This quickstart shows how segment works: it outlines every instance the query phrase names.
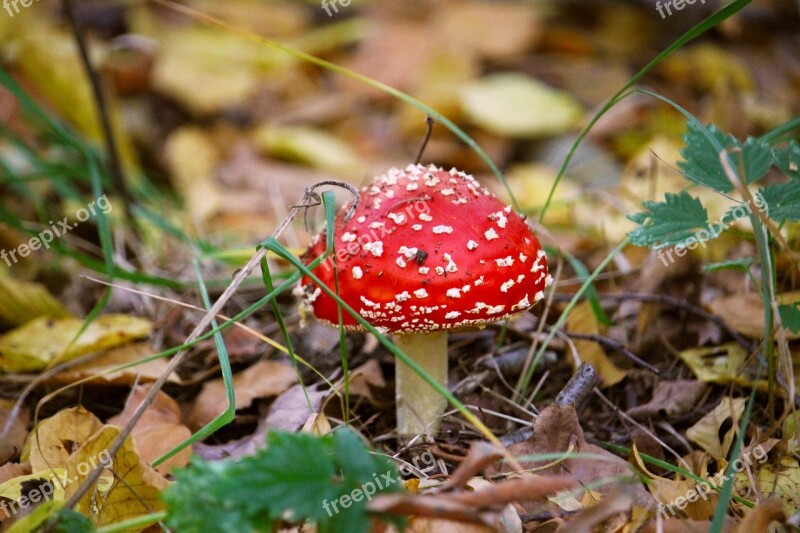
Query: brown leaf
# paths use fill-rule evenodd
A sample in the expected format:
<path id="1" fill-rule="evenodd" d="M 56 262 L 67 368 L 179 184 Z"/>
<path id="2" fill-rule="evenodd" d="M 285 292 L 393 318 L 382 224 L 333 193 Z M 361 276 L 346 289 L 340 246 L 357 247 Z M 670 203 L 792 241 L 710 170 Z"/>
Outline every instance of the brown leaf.
<path id="1" fill-rule="evenodd" d="M 782 522 L 786 519 L 782 503 L 777 500 L 768 500 L 760 502 L 755 508 L 748 511 L 745 516 L 736 529 L 734 533 L 750 533 L 770 530 L 770 525 L 773 521 Z"/>
<path id="2" fill-rule="evenodd" d="M 543 474 L 563 474 L 582 484 L 588 484 L 601 479 L 619 476 L 634 476 L 631 466 L 624 460 L 599 447 L 586 442 L 583 431 L 578 421 L 574 406 L 570 405 L 565 406 L 551 405 L 543 409 L 535 421 L 533 435 L 527 441 L 509 446 L 508 450 L 516 457 L 540 454 L 561 453 L 568 451 L 599 455 L 606 459 L 589 458 L 565 459 L 537 472 Z M 650 508 L 654 505 L 652 497 L 641 485 L 634 485 L 634 501 L 637 506 Z M 524 468 L 541 467 L 554 463 L 551 459 L 544 461 L 532 461 L 528 459 L 521 461 Z M 611 489 L 607 485 L 596 489 L 601 493 L 608 493 Z M 542 509 L 530 510 L 536 513 Z M 503 467 L 507 472 L 509 467 Z"/>
<path id="3" fill-rule="evenodd" d="M 631 496 L 623 492 L 616 492 L 601 500 L 598 504 L 587 507 L 577 513 L 557 529 L 557 533 L 590 533 L 594 528 L 615 515 L 629 511 L 632 503 Z"/>
<path id="4" fill-rule="evenodd" d="M 49 384 L 66 384 L 89 378 L 88 383 L 99 385 L 132 385 L 137 382 L 142 383 L 152 382 L 158 379 L 167 367 L 168 363 L 164 358 L 157 359 L 119 370 L 114 370 L 118 367 L 123 366 L 156 354 L 157 352 L 148 342 L 127 345 L 111 349 L 99 356 L 66 371 L 56 374 L 45 382 Z M 179 381 L 178 377 L 173 373 L 168 379 L 171 384 Z"/>
<path id="5" fill-rule="evenodd" d="M 30 461 L 32 471 L 37 472 L 65 466 L 68 457 L 91 436 L 102 427 L 101 421 L 91 413 L 82 407 L 74 407 L 60 411 L 55 415 L 40 422 L 30 434 L 23 450 L 21 458 Z"/>
<path id="6" fill-rule="evenodd" d="M 142 460 L 151 463 L 189 438 L 192 433 L 180 420 L 180 409 L 176 401 L 160 390 L 156 396 L 153 403 L 147 408 L 133 429 L 132 434 L 136 448 Z M 130 394 L 123 412 L 108 420 L 109 424 L 122 427 L 126 425 L 149 391 L 151 385 L 139 385 Z M 156 467 L 157 471 L 165 476 L 175 467 L 186 466 L 190 461 L 191 449 L 187 447 Z"/>
<path id="7" fill-rule="evenodd" d="M 629 410 L 628 414 L 635 419 L 642 420 L 649 418 L 665 419 L 679 415 L 694 409 L 705 391 L 706 386 L 703 382 L 695 380 L 679 380 L 675 381 L 662 381 L 657 384 L 651 400 L 645 404 L 637 406 Z"/>
<path id="8" fill-rule="evenodd" d="M 710 311 L 724 319 L 726 323 L 745 336 L 757 339 L 763 336 L 764 330 L 764 312 L 763 301 L 760 295 L 754 292 L 729 296 L 723 296 L 715 299 L 708 304 Z M 777 299 L 780 304 L 789 304 L 800 300 L 800 291 L 796 291 L 778 295 Z M 800 333 L 795 334 L 788 330 L 786 330 L 787 337 L 791 340 L 800 339 Z"/>
<path id="9" fill-rule="evenodd" d="M 455 488 L 463 488 L 472 477 L 483 470 L 488 466 L 503 457 L 503 454 L 494 446 L 484 441 L 476 441 L 471 446 L 467 455 L 452 474 L 441 487 L 441 490 L 449 490 Z"/>
<path id="10" fill-rule="evenodd" d="M 28 433 L 29 412 L 23 408 L 14 420 L 8 420 L 15 402 L 0 399 L 0 465 L 19 454 L 25 443 Z M 7 423 L 9 427 L 6 433 L 2 433 Z"/>
<path id="11" fill-rule="evenodd" d="M 298 380 L 294 367 L 284 362 L 264 360 L 233 376 L 233 383 L 236 394 L 235 409 L 241 409 L 250 406 L 254 399 L 275 396 L 282 393 Z M 191 426 L 196 429 L 204 426 L 224 411 L 227 404 L 227 398 L 224 381 L 220 378 L 205 384 L 195 403 L 189 418 Z"/>

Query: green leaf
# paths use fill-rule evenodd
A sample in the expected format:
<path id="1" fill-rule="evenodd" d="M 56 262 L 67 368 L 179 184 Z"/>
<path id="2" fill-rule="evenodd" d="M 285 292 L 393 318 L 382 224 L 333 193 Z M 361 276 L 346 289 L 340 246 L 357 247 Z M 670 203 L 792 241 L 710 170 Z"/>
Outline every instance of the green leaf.
<path id="1" fill-rule="evenodd" d="M 773 148 L 773 155 L 776 166 L 785 174 L 795 180 L 800 180 L 800 144 L 793 140 L 784 148 Z"/>
<path id="2" fill-rule="evenodd" d="M 800 300 L 791 304 L 785 304 L 779 305 L 779 310 L 781 321 L 784 327 L 788 329 L 795 334 L 800 333 Z"/>
<path id="3" fill-rule="evenodd" d="M 689 121 L 687 133 L 683 137 L 686 147 L 680 151 L 684 159 L 677 164 L 689 179 L 725 194 L 734 188 L 720 161 L 720 149 L 741 148 L 741 155 L 731 150 L 730 155 L 734 168 L 738 171 L 740 157 L 743 161 L 746 183 L 752 183 L 762 178 L 771 166 L 773 158 L 769 145 L 766 141 L 748 137 L 743 146 L 733 135 L 723 133 L 713 124 L 705 128 L 698 123 Z"/>
<path id="4" fill-rule="evenodd" d="M 707 211 L 698 198 L 693 197 L 683 190 L 680 194 L 665 193 L 665 202 L 646 201 L 642 205 L 648 210 L 628 216 L 629 219 L 641 225 L 629 233 L 629 238 L 634 245 L 641 246 L 653 246 L 660 247 L 665 245 L 681 243 L 694 236 L 698 230 L 709 226 Z M 714 233 L 710 236 L 714 238 L 718 235 Z"/>
<path id="5" fill-rule="evenodd" d="M 741 259 L 731 260 L 705 265 L 701 268 L 705 272 L 712 272 L 724 270 L 737 270 L 747 272 L 754 261 L 752 258 L 739 258 Z"/>
<path id="6" fill-rule="evenodd" d="M 237 460 L 210 462 L 195 460 L 190 467 L 175 472 L 176 481 L 163 495 L 169 510 L 167 522 L 171 528 L 184 532 L 221 531 L 269 531 L 276 520 L 298 524 L 305 521 L 316 523 L 319 531 L 351 531 L 355 533 L 369 531 L 371 517 L 366 511 L 366 503 L 376 494 L 403 490 L 399 475 L 390 460 L 384 456 L 371 454 L 356 434 L 346 428 L 340 428 L 335 433 L 321 437 L 272 430 L 268 436 L 267 449 L 259 451 L 256 455 Z"/>
<path id="7" fill-rule="evenodd" d="M 779 223 L 786 221 L 795 222 L 800 221 L 800 179 L 794 179 L 787 182 L 768 185 L 756 192 L 761 204 L 766 206 L 766 213 L 769 218 Z"/>
<path id="8" fill-rule="evenodd" d="M 58 514 L 58 521 L 56 525 L 53 529 L 53 533 L 92 533 L 98 531 L 89 518 L 71 509 L 63 509 Z"/>

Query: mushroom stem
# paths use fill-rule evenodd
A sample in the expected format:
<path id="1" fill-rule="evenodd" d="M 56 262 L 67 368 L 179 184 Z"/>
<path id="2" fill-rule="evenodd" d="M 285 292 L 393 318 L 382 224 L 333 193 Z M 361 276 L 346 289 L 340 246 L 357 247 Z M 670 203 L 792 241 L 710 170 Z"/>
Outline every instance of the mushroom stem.
<path id="1" fill-rule="evenodd" d="M 396 393 L 398 434 L 401 440 L 421 434 L 431 436 L 438 432 L 441 417 L 447 405 L 447 400 L 409 367 L 398 360 L 396 366 Z M 434 380 L 446 386 L 448 375 L 447 336 L 446 330 L 434 332 L 396 335 L 395 344 L 429 374 Z"/>

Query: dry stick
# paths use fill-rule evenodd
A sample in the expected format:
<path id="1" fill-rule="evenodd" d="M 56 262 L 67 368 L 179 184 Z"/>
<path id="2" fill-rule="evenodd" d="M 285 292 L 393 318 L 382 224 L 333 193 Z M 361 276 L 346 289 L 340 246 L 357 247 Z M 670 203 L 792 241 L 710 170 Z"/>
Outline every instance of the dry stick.
<path id="1" fill-rule="evenodd" d="M 92 66 L 85 37 L 79 25 L 74 12 L 72 0 L 63 0 L 64 9 L 72 27 L 76 44 L 93 92 L 104 137 L 106 149 L 108 156 L 108 168 L 117 191 L 123 198 L 129 209 L 133 203 L 133 197 L 128 189 L 111 126 L 108 108 L 100 78 L 98 74 Z"/>
<path id="2" fill-rule="evenodd" d="M 184 344 L 188 344 L 198 338 L 211 323 L 238 288 L 260 262 L 267 252 L 267 248 L 261 247 L 245 266 L 238 271 L 231 283 L 188 336 Z M 108 451 L 109 455 L 113 458 L 118 452 L 136 424 L 154 399 L 169 377 L 183 361 L 186 353 L 185 349 L 176 353 L 160 377 L 153 384 L 144 399 L 134 412 L 129 421 L 112 444 Z M 287 217 L 272 234 L 273 239 L 278 237 L 286 228 L 298 213 L 306 204 L 314 199 L 315 189 L 322 185 L 337 185 L 349 190 L 348 186 L 339 182 L 328 181 L 307 188 L 299 206 L 294 206 Z M 65 504 L 64 508 L 69 509 L 75 506 L 100 477 L 101 469 L 95 469 Z M 54 520 L 43 529 L 44 533 L 49 533 L 58 521 Z M 359 200 L 356 195 L 353 211 Z"/>
<path id="3" fill-rule="evenodd" d="M 598 334 L 588 334 L 564 331 L 565 336 L 577 339 L 593 341 L 609 349 L 617 351 L 647 369 L 656 374 L 660 373 L 659 369 L 643 360 L 628 349 L 625 344 L 614 339 Z"/>
<path id="4" fill-rule="evenodd" d="M 422 158 L 425 148 L 426 148 L 431 136 L 434 123 L 433 119 L 429 114 L 426 118 L 426 133 L 415 157 L 414 162 L 415 165 L 419 164 Z"/>

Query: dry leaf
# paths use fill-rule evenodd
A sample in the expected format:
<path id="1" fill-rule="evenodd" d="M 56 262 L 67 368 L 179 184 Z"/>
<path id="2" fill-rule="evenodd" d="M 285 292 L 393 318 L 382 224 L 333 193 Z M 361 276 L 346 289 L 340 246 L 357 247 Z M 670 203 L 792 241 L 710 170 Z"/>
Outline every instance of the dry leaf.
<path id="1" fill-rule="evenodd" d="M 152 404 L 146 409 L 134 428 L 131 434 L 140 457 L 149 464 L 168 452 L 191 437 L 192 431 L 182 424 L 180 408 L 176 401 L 160 390 L 156 395 Z M 151 385 L 140 385 L 135 388 L 127 400 L 124 410 L 116 416 L 109 419 L 108 424 L 122 427 L 126 425 L 149 391 Z M 190 447 L 186 447 L 156 467 L 157 472 L 163 475 L 168 474 L 173 468 L 186 466 L 190 462 L 191 451 Z"/>
<path id="2" fill-rule="evenodd" d="M 594 341 L 580 340 L 575 339 L 574 343 L 581 361 L 592 365 L 597 371 L 602 380 L 602 387 L 607 388 L 620 382 L 626 375 L 625 371 L 616 366 L 607 356 L 600 345 Z M 572 309 L 567 321 L 567 328 L 569 332 L 588 334 L 600 334 L 600 326 L 592 311 L 589 301 L 584 301 L 579 303 Z"/>
<path id="3" fill-rule="evenodd" d="M 4 275 L 4 271 L 0 268 L 0 322 L 13 326 L 18 326 L 39 317 L 61 318 L 70 316 L 69 312 L 51 295 L 44 285 L 17 279 Z"/>
<path id="4" fill-rule="evenodd" d="M 733 383 L 746 387 L 753 387 L 753 378 L 757 371 L 757 361 L 753 358 L 748 358 L 749 354 L 741 345 L 734 343 L 729 343 L 717 347 L 688 349 L 680 352 L 679 356 L 701 381 L 708 383 L 724 384 Z M 761 379 L 757 385 L 759 390 L 766 391 L 768 387 L 767 380 Z"/>
<path id="5" fill-rule="evenodd" d="M 47 384 L 66 384 L 89 378 L 84 384 L 107 385 L 132 385 L 136 383 L 144 383 L 156 381 L 164 372 L 169 363 L 164 357 L 125 368 L 118 368 L 157 354 L 157 352 L 150 343 L 142 342 L 112 348 L 99 356 L 77 366 L 55 375 L 46 381 Z M 176 383 L 180 381 L 174 372 L 167 380 L 171 383 Z"/>
<path id="6" fill-rule="evenodd" d="M 101 428 L 102 424 L 98 418 L 82 407 L 74 407 L 60 411 L 55 415 L 40 422 L 30 434 L 25 444 L 21 458 L 30 462 L 32 471 L 36 472 L 52 468 L 65 467 L 69 456 L 90 437 Z"/>
<path id="7" fill-rule="evenodd" d="M 583 114 L 582 106 L 573 96 L 545 85 L 530 77 L 515 72 L 488 76 L 464 86 L 461 92 L 461 101 L 463 112 L 476 125 L 498 136 L 527 137 L 559 134 L 567 131 L 576 125 Z"/>
<path id="8" fill-rule="evenodd" d="M 769 531 L 771 523 L 775 521 L 782 523 L 786 518 L 781 502 L 776 500 L 766 500 L 759 503 L 755 508 L 748 510 L 744 517 L 736 529 L 734 533 L 751 533 L 756 532 Z"/>
<path id="9" fill-rule="evenodd" d="M 233 376 L 233 385 L 236 392 L 236 401 L 235 406 L 237 410 L 250 406 L 254 399 L 275 396 L 284 392 L 297 381 L 297 375 L 295 369 L 287 363 L 276 361 L 264 360 Z M 196 399 L 192 412 L 189 418 L 192 427 L 197 428 L 204 426 L 224 411 L 228 401 L 224 383 L 221 378 L 206 383 Z"/>
<path id="10" fill-rule="evenodd" d="M 694 380 L 678 380 L 676 381 L 661 381 L 657 384 L 651 400 L 645 404 L 639 405 L 629 410 L 628 414 L 635 419 L 642 420 L 649 418 L 665 419 L 686 413 L 697 407 L 697 403 L 705 392 L 706 386 L 703 382 Z"/>
<path id="11" fill-rule="evenodd" d="M 738 429 L 739 421 L 744 409 L 746 401 L 743 397 L 734 399 L 726 397 L 722 399 L 719 405 L 686 431 L 686 437 L 696 443 L 718 461 L 725 461 Z M 720 434 L 723 424 L 728 428 L 720 441 Z"/>
<path id="12" fill-rule="evenodd" d="M 727 324 L 743 335 L 751 338 L 758 339 L 764 335 L 764 311 L 763 302 L 759 294 L 752 292 L 730 296 L 722 296 L 715 299 L 708 304 L 709 310 L 724 319 Z M 779 304 L 790 304 L 800 299 L 800 291 L 782 293 L 776 297 Z M 786 330 L 787 339 L 794 340 L 800 339 L 800 333 L 796 333 Z"/>
<path id="13" fill-rule="evenodd" d="M 34 320 L 7 333 L 0 340 L 0 370 L 8 372 L 29 372 L 41 370 L 57 362 L 62 362 L 86 354 L 103 350 L 124 344 L 132 340 L 149 336 L 152 329 L 152 323 L 146 319 L 120 314 L 101 315 L 89 324 L 76 341 L 84 322 L 76 318 L 65 318 L 55 319 L 42 317 Z"/>
<path id="14" fill-rule="evenodd" d="M 103 478 L 79 500 L 75 510 L 92 519 L 96 526 L 100 527 L 113 524 L 129 518 L 164 510 L 165 506 L 160 497 L 160 492 L 167 487 L 168 481 L 140 459 L 130 435 L 124 442 L 121 448 L 105 466 L 114 472 Z M 108 454 L 108 450 L 121 431 L 113 426 L 105 426 L 83 444 L 67 461 L 67 478 L 74 481 L 67 486 L 65 497 L 69 498 L 77 491 L 89 474 L 85 465 L 97 462 L 97 458 Z M 144 528 L 138 528 L 125 531 L 139 531 Z M 110 486 L 104 486 L 103 482 L 110 482 Z"/>

